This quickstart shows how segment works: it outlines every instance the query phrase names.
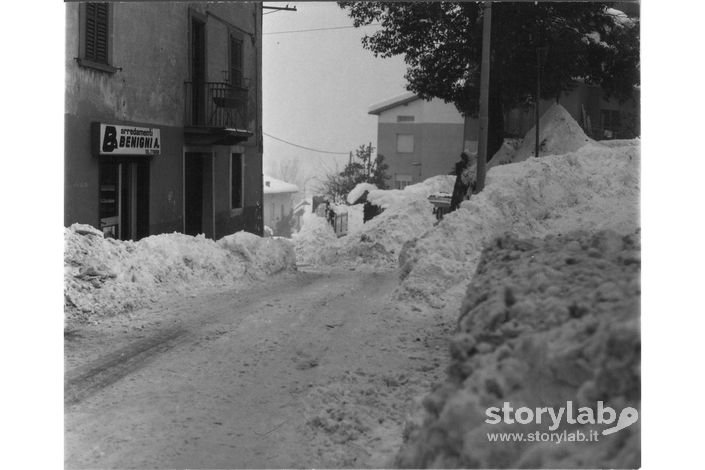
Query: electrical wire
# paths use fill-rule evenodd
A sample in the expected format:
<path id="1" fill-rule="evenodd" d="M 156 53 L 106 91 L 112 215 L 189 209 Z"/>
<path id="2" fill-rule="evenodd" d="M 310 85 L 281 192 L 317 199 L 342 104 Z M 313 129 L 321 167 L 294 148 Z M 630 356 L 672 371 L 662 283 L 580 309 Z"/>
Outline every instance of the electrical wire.
<path id="1" fill-rule="evenodd" d="M 286 34 L 293 33 L 312 32 L 316 31 L 337 30 L 344 29 L 359 28 L 355 26 L 351 25 L 349 26 L 343 26 L 322 28 L 318 28 L 299 30 L 282 31 L 263 33 L 263 35 L 267 35 Z M 370 26 L 379 26 L 381 23 L 370 23 L 372 24 L 363 25 L 359 27 Z"/>
<path id="2" fill-rule="evenodd" d="M 316 149 L 308 147 L 293 143 L 288 141 L 271 135 L 267 133 L 263 132 L 263 136 L 264 135 L 273 139 L 287 144 L 292 146 L 311 151 L 328 154 L 339 155 L 349 155 L 350 152 L 338 152 Z"/>

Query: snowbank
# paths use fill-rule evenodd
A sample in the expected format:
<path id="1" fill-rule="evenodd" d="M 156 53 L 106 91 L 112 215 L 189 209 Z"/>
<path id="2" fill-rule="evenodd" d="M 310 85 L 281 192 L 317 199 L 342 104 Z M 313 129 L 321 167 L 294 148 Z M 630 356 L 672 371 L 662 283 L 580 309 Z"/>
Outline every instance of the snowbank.
<path id="1" fill-rule="evenodd" d="M 491 239 L 506 232 L 525 237 L 558 234 L 579 229 L 612 229 L 622 233 L 631 233 L 639 226 L 639 146 L 627 145 L 611 148 L 597 144 L 588 144 L 571 154 L 533 158 L 519 163 L 497 166 L 488 172 L 485 190 L 462 203 L 460 209 L 446 216 L 441 223 L 415 241 L 407 244 L 399 257 L 403 281 L 399 292 L 402 297 L 422 298 L 434 305 L 440 304 L 443 292 L 453 286 L 468 279 L 474 270 L 482 250 Z"/>
<path id="2" fill-rule="evenodd" d="M 587 144 L 596 142 L 586 135 L 580 126 L 560 104 L 554 104 L 540 117 L 539 136 L 540 145 L 539 156 L 568 154 L 575 151 Z M 503 145 L 490 161 L 488 167 L 515 162 L 520 162 L 535 155 L 536 130 L 534 125 L 527 133 L 518 149 L 513 152 L 510 145 Z"/>
<path id="3" fill-rule="evenodd" d="M 411 424 L 407 430 L 409 438 L 397 456 L 396 468 L 638 468 L 640 464 L 640 426 L 637 422 L 611 435 L 601 435 L 610 424 L 569 424 L 564 418 L 559 428 L 548 429 L 551 421 L 519 423 L 487 423 L 486 409 L 496 406 L 501 409 L 506 401 L 516 410 L 523 406 L 531 410 L 548 406 L 558 412 L 572 401 L 576 417 L 581 406 L 596 410 L 598 401 L 616 410 L 616 417 L 627 407 L 640 408 L 640 345 L 639 322 L 640 288 L 640 248 L 637 236 L 624 236 L 608 231 L 596 233 L 580 232 L 540 239 L 519 239 L 513 236 L 498 238 L 485 252 L 464 298 L 456 333 L 452 339 L 450 349 L 452 360 L 447 379 L 423 400 L 425 415 L 420 426 Z M 600 440 L 591 442 L 490 442 L 486 433 L 537 433 L 596 432 Z"/>
<path id="4" fill-rule="evenodd" d="M 338 241 L 333 228 L 327 221 L 325 217 L 317 216 L 315 213 L 307 212 L 302 216 L 302 226 L 300 231 L 292 235 L 292 240 L 294 244 L 296 252 L 297 262 L 301 264 L 318 264 L 321 260 L 322 252 L 334 247 L 337 245 Z"/>
<path id="5" fill-rule="evenodd" d="M 375 265 L 386 265 L 395 263 L 399 252 L 405 243 L 420 236 L 431 228 L 436 220 L 432 212 L 433 206 L 427 200 L 428 196 L 435 193 L 452 191 L 455 176 L 441 175 L 407 187 L 402 190 L 384 190 L 376 189 L 369 191 L 367 199 L 372 203 L 384 208 L 384 212 L 366 223 L 362 223 L 363 210 L 362 205 L 347 206 L 348 216 L 348 235 L 336 238 L 333 230 L 322 217 L 305 214 L 301 231 L 293 236 L 299 263 L 326 265 L 343 263 L 350 265 L 368 264 Z"/>
<path id="6" fill-rule="evenodd" d="M 100 231 L 89 226 L 75 224 L 64 230 L 65 306 L 67 317 L 72 320 L 84 320 L 96 316 L 106 316 L 129 311 L 147 305 L 162 295 L 220 286 L 237 286 L 248 280 L 260 278 L 296 266 L 293 246 L 285 240 L 270 238 L 265 239 L 241 232 L 215 242 L 202 236 L 194 237 L 177 233 L 150 236 L 136 242 L 106 239 Z"/>
<path id="7" fill-rule="evenodd" d="M 354 204 L 361 198 L 365 191 L 369 191 L 376 190 L 377 186 L 373 184 L 369 183 L 359 183 L 350 192 L 347 196 L 346 200 L 347 200 L 348 204 Z"/>
<path id="8" fill-rule="evenodd" d="M 218 246 L 244 258 L 257 273 L 258 277 L 274 274 L 292 268 L 296 263 L 296 257 L 294 247 L 286 238 L 278 237 L 263 238 L 248 232 L 241 231 L 222 238 L 216 242 Z"/>
<path id="9" fill-rule="evenodd" d="M 429 195 L 440 192 L 452 192 L 453 187 L 455 180 L 455 176 L 451 175 L 439 175 L 427 179 L 419 183 L 407 186 L 401 190 L 394 189 L 390 190 L 372 190 L 368 195 L 368 201 L 385 209 L 391 209 L 394 211 L 404 210 L 404 206 L 410 205 L 414 201 L 425 200 Z"/>

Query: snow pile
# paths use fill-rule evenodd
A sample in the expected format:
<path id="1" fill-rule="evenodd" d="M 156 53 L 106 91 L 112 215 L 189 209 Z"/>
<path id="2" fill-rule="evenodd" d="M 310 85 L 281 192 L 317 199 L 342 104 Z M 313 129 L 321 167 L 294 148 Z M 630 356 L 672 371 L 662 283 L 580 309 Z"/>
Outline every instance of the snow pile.
<path id="1" fill-rule="evenodd" d="M 257 272 L 258 277 L 278 273 L 289 269 L 297 264 L 294 246 L 287 239 L 280 237 L 263 238 L 245 231 L 241 231 L 222 238 L 216 242 L 218 246 L 246 259 Z"/>
<path id="2" fill-rule="evenodd" d="M 573 152 L 589 143 L 595 143 L 584 132 L 580 126 L 560 104 L 554 104 L 543 114 L 539 121 L 539 139 L 540 143 L 539 156 L 552 155 L 559 155 Z M 509 145 L 503 145 L 490 161 L 489 167 L 507 163 L 523 161 L 534 155 L 536 138 L 535 134 L 536 130 L 534 125 L 527 133 L 518 149 L 514 153 Z"/>
<path id="3" fill-rule="evenodd" d="M 373 190 L 368 193 L 368 201 L 386 209 L 381 214 L 364 224 L 362 222 L 363 205 L 345 206 L 348 214 L 348 235 L 337 239 L 333 230 L 323 217 L 318 217 L 313 214 L 306 214 L 303 219 L 303 225 L 301 231 L 293 236 L 299 263 L 310 264 L 365 263 L 375 265 L 395 263 L 399 252 L 405 243 L 420 236 L 431 228 L 436 220 L 433 214 L 433 206 L 427 199 L 430 194 L 442 192 L 452 192 L 455 176 L 441 175 L 407 187 L 402 190 Z"/>
<path id="4" fill-rule="evenodd" d="M 358 205 L 348 206 L 347 210 L 348 216 L 348 234 L 356 233 L 362 230 L 364 226 L 364 204 L 356 204 Z"/>
<path id="5" fill-rule="evenodd" d="M 445 216 L 442 222 L 417 240 L 406 245 L 399 257 L 403 281 L 400 288 L 400 296 L 422 298 L 434 305 L 440 304 L 442 293 L 452 286 L 467 280 L 474 270 L 481 251 L 491 239 L 506 232 L 525 237 L 558 234 L 579 229 L 612 229 L 624 233 L 633 232 L 639 225 L 639 146 L 632 145 L 610 148 L 597 144 L 589 144 L 573 153 L 526 160 L 519 163 L 497 166 L 488 172 L 485 190 L 462 203 L 458 210 Z"/>
<path id="6" fill-rule="evenodd" d="M 407 187 L 402 190 L 372 190 L 368 195 L 368 202 L 384 208 L 384 212 L 364 224 L 358 232 L 349 231 L 349 235 L 340 239 L 340 245 L 330 259 L 341 259 L 354 262 L 361 262 L 374 264 L 395 262 L 403 244 L 420 236 L 430 229 L 436 221 L 433 211 L 433 206 L 427 199 L 430 194 L 442 192 L 452 192 L 455 176 L 441 175 Z"/>
<path id="7" fill-rule="evenodd" d="M 216 242 L 201 235 L 196 237 L 176 233 L 151 236 L 135 242 L 106 239 L 100 231 L 89 226 L 75 224 L 64 230 L 65 308 L 68 318 L 75 320 L 85 320 L 94 316 L 106 316 L 129 311 L 144 306 L 162 295 L 218 286 L 235 286 L 249 279 L 260 277 L 294 267 L 293 247 L 285 240 L 265 239 L 252 235 L 236 234 Z"/>
<path id="8" fill-rule="evenodd" d="M 377 186 L 373 184 L 369 183 L 364 183 L 364 182 L 356 185 L 350 192 L 347 196 L 346 200 L 347 200 L 348 204 L 355 204 L 363 195 L 367 191 L 377 190 Z"/>
<path id="9" fill-rule="evenodd" d="M 451 193 L 455 182 L 455 176 L 451 175 L 439 175 L 427 179 L 419 183 L 407 186 L 401 190 L 394 189 L 388 190 L 377 190 L 371 191 L 368 195 L 368 201 L 385 209 L 392 209 L 392 211 L 403 210 L 404 206 L 418 200 L 425 200 L 429 195 L 440 192 Z"/>
<path id="10" fill-rule="evenodd" d="M 333 228 L 328 222 L 326 218 L 322 217 L 310 212 L 306 212 L 302 218 L 302 226 L 300 231 L 292 235 L 292 239 L 294 243 L 296 252 L 297 262 L 301 264 L 318 264 L 321 260 L 322 253 L 334 248 L 339 243 Z"/>
<path id="11" fill-rule="evenodd" d="M 424 399 L 425 417 L 420 425 L 409 424 L 409 438 L 397 457 L 396 468 L 638 468 L 640 464 L 640 426 L 639 421 L 610 435 L 601 432 L 618 423 L 604 424 L 597 422 L 598 401 L 615 410 L 615 419 L 626 407 L 641 408 L 639 315 L 640 293 L 640 247 L 637 235 L 623 236 L 610 231 L 596 233 L 576 232 L 562 236 L 550 236 L 545 239 L 520 239 L 510 236 L 499 238 L 486 250 L 466 294 L 460 313 L 457 332 L 452 339 L 450 349 L 452 360 L 447 380 Z M 567 414 L 568 402 L 572 402 L 573 418 L 592 415 L 595 419 L 570 424 L 565 415 L 557 428 L 549 429 L 553 422 L 545 416 L 543 422 L 488 423 L 486 410 L 490 407 L 502 408 L 506 401 L 516 410 L 524 406 L 530 410 L 546 407 Z M 526 436 L 537 432 L 563 434 L 595 432 L 599 440 L 591 442 L 572 442 L 568 436 L 561 442 L 490 442 L 487 433 L 522 433 Z"/>

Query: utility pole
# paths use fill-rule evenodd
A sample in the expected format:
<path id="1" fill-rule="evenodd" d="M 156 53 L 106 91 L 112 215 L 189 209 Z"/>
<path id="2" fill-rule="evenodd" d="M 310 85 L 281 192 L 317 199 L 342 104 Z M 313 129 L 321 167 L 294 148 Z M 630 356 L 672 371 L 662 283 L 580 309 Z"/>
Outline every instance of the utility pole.
<path id="1" fill-rule="evenodd" d="M 476 192 L 480 192 L 484 187 L 486 171 L 487 156 L 488 130 L 489 121 L 488 117 L 489 105 L 490 61 L 491 21 L 491 1 L 485 1 L 483 4 L 483 26 L 480 89 L 479 120 L 479 135 L 477 165 L 477 173 Z"/>
<path id="2" fill-rule="evenodd" d="M 540 105 L 540 95 L 541 87 L 540 83 L 541 75 L 541 55 L 540 48 L 536 47 L 537 71 L 537 80 L 535 112 L 535 158 L 539 158 L 539 137 Z"/>
<path id="3" fill-rule="evenodd" d="M 537 81 L 535 111 L 535 157 L 538 158 L 539 156 L 540 145 L 539 140 L 540 109 L 541 81 L 541 74 L 542 68 L 545 62 L 548 51 L 548 46 L 544 45 L 540 45 L 536 48 L 537 64 L 536 62 L 537 72 Z"/>

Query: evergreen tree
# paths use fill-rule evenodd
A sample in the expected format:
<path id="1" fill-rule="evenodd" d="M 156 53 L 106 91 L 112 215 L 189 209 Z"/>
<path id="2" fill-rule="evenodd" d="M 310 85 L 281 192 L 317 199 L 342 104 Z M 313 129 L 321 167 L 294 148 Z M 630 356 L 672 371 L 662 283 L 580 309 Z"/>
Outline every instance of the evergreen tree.
<path id="1" fill-rule="evenodd" d="M 364 182 L 374 184 L 380 189 L 387 189 L 386 180 L 390 179 L 386 172 L 388 166 L 384 161 L 383 155 L 379 154 L 373 157 L 375 148 L 370 143 L 366 145 L 361 145 L 355 152 L 355 160 L 351 159 L 341 172 L 327 175 L 322 184 L 322 190 L 324 194 L 336 202 L 340 202 L 344 201 L 350 191 L 358 184 Z"/>

